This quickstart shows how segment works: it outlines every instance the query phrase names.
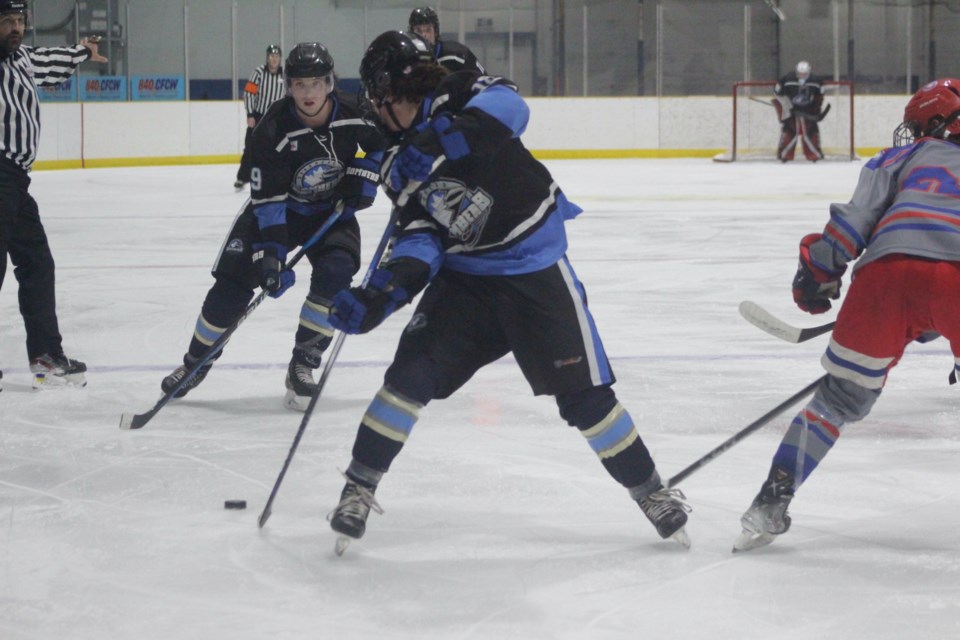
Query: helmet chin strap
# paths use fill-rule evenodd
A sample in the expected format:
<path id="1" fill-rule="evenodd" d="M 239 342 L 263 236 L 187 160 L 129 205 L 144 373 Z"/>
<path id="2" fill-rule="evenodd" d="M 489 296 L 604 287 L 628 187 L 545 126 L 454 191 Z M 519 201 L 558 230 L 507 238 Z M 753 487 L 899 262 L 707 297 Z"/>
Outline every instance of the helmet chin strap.
<path id="1" fill-rule="evenodd" d="M 389 116 L 398 130 L 398 132 L 405 132 L 411 128 L 409 127 L 404 127 L 399 121 L 393 109 L 393 103 L 388 100 L 383 100 L 381 104 L 386 106 L 387 112 Z"/>
<path id="2" fill-rule="evenodd" d="M 324 101 L 316 111 L 312 114 L 310 114 L 300 108 L 300 106 L 295 103 L 295 107 L 300 114 L 308 118 L 312 118 L 317 116 L 323 109 L 327 103 L 329 99 L 329 92 Z"/>

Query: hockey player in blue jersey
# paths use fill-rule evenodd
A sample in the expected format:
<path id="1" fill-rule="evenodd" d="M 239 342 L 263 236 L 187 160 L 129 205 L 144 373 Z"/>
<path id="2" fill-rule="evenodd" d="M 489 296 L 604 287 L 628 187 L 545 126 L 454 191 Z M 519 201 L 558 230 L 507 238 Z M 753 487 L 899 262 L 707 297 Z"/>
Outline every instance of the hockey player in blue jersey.
<path id="1" fill-rule="evenodd" d="M 468 71 L 449 74 L 439 65 L 423 62 L 422 45 L 400 31 L 383 33 L 369 45 L 359 69 L 365 93 L 397 144 L 387 150 L 381 169 L 381 184 L 399 210 L 398 235 L 389 261 L 374 272 L 367 287 L 347 289 L 333 298 L 331 324 L 347 333 L 367 333 L 423 290 L 423 295 L 401 338 L 393 362 L 359 426 L 340 501 L 330 516 L 331 527 L 340 534 L 338 549 L 364 533 L 370 509 L 380 511 L 373 494 L 409 436 L 422 408 L 432 400 L 450 397 L 481 368 L 512 352 L 535 395 L 554 395 L 562 418 L 580 431 L 611 476 L 625 487 L 661 536 L 690 546 L 684 528 L 688 509 L 679 490 L 664 488 L 650 454 L 612 388 L 615 379 L 586 302 L 586 294 L 567 258 L 564 224 L 582 211 L 565 196 L 544 165 L 534 159 L 520 140 L 529 116 L 528 107 L 509 80 Z"/>
<path id="2" fill-rule="evenodd" d="M 251 198 L 246 207 L 236 219 L 224 241 L 213 268 L 214 283 L 205 299 L 182 364 L 162 380 L 161 389 L 169 394 L 222 334 L 242 316 L 258 285 L 277 298 L 294 283 L 294 272 L 286 267 L 287 254 L 293 247 L 303 245 L 333 214 L 338 203 L 344 203 L 342 215 L 319 240 L 304 253 L 311 265 L 310 290 L 301 308 L 292 356 L 287 369 L 285 407 L 304 411 L 317 386 L 312 376 L 334 333 L 327 320 L 329 300 L 349 285 L 360 264 L 360 229 L 354 213 L 371 205 L 376 195 L 379 165 L 386 141 L 375 125 L 363 118 L 351 96 L 342 96 L 335 90 L 333 57 L 321 43 L 300 43 L 290 51 L 284 68 L 288 95 L 271 106 L 252 134 Z M 182 397 L 202 382 L 213 364 L 211 360 L 190 377 L 175 397 Z"/>
<path id="3" fill-rule="evenodd" d="M 908 102 L 892 148 L 882 151 L 864 166 L 850 202 L 830 205 L 830 218 L 822 232 L 805 236 L 800 243 L 800 264 L 793 281 L 793 298 L 801 309 L 814 314 L 826 312 L 840 295 L 841 277 L 855 259 L 854 277 L 840 309 L 829 345 L 821 360 L 827 374 L 806 406 L 796 415 L 774 455 L 767 479 L 741 519 L 743 532 L 733 545 L 736 552 L 765 546 L 790 529 L 792 520 L 787 510 L 797 491 L 838 441 L 845 427 L 866 417 L 881 394 L 890 370 L 897 365 L 908 343 L 941 335 L 948 340 L 955 360 L 952 380 L 960 369 L 960 185 L 960 79 L 944 79 L 926 84 Z"/>

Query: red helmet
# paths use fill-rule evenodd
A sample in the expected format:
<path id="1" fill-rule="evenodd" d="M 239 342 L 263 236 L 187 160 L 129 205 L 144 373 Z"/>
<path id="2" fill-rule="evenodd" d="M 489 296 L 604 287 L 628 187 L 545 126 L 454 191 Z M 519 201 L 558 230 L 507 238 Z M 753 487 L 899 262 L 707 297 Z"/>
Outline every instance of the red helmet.
<path id="1" fill-rule="evenodd" d="M 914 139 L 926 136 L 945 138 L 949 136 L 960 135 L 960 79 L 946 78 L 928 83 L 915 93 L 906 106 L 904 113 L 904 120 L 898 130 L 907 129 Z"/>

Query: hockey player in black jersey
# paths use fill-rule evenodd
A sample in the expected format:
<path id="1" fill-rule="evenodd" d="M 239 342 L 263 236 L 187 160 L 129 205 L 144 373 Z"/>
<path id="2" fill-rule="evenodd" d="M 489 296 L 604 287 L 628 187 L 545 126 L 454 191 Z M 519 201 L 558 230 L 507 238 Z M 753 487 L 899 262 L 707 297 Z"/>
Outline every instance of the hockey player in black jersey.
<path id="1" fill-rule="evenodd" d="M 295 282 L 294 272 L 284 267 L 289 250 L 302 245 L 332 216 L 338 203 L 345 203 L 341 217 L 305 254 L 312 267 L 309 293 L 301 308 L 293 353 L 287 372 L 285 406 L 303 411 L 316 387 L 313 375 L 334 332 L 328 321 L 329 302 L 336 293 L 349 286 L 360 262 L 360 229 L 354 213 L 373 204 L 385 140 L 375 125 L 362 118 L 355 102 L 340 96 L 334 88 L 334 60 L 321 43 L 299 43 L 290 53 L 284 65 L 289 95 L 271 106 L 254 131 L 252 145 L 251 196 L 247 206 L 236 219 L 223 244 L 213 268 L 214 284 L 205 299 L 183 364 L 161 381 L 165 394 L 177 386 L 189 370 L 226 329 L 242 316 L 258 285 L 277 298 Z M 175 396 L 182 397 L 202 381 L 211 367 L 204 365 Z"/>
<path id="2" fill-rule="evenodd" d="M 466 70 L 476 71 L 483 74 L 485 69 L 470 49 L 465 45 L 459 42 L 451 40 L 442 40 L 440 32 L 439 16 L 433 8 L 428 6 L 414 9 L 409 16 L 409 31 L 418 35 L 426 41 L 436 62 L 451 72 Z"/>
<path id="3" fill-rule="evenodd" d="M 662 536 L 690 546 L 684 528 L 688 509 L 679 490 L 664 488 L 653 461 L 632 420 L 612 389 L 615 378 L 586 302 L 586 294 L 566 256 L 565 222 L 582 212 L 564 194 L 543 164 L 534 159 L 519 139 L 528 122 L 529 109 L 508 79 L 464 71 L 449 75 L 441 66 L 422 62 L 414 40 L 402 32 L 386 32 L 373 41 L 363 57 L 360 74 L 368 98 L 395 139 L 381 166 L 381 185 L 399 209 L 398 234 L 389 261 L 374 272 L 367 287 L 348 289 L 334 296 L 330 319 L 333 326 L 349 333 L 367 333 L 424 290 L 415 313 L 403 333 L 383 385 L 367 409 L 358 430 L 340 501 L 330 516 L 331 527 L 340 534 L 337 549 L 340 553 L 350 539 L 362 537 L 370 509 L 380 511 L 373 493 L 406 442 L 423 407 L 432 400 L 450 397 L 482 367 L 512 352 L 535 395 L 554 395 L 562 418 L 579 430 L 611 476 L 624 486 Z"/>

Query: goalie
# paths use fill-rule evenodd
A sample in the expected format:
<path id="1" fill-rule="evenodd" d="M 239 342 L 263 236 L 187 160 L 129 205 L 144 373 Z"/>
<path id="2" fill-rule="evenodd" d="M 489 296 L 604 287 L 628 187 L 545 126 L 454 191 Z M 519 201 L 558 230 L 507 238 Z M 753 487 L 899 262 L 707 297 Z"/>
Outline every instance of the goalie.
<path id="1" fill-rule="evenodd" d="M 822 109 L 823 99 L 823 88 L 821 80 L 813 76 L 810 64 L 806 61 L 799 61 L 794 72 L 788 73 L 779 80 L 774 89 L 775 97 L 772 102 L 777 112 L 781 125 L 781 133 L 777 152 L 779 160 L 784 163 L 793 160 L 797 144 L 801 145 L 805 157 L 814 163 L 824 157 L 820 147 L 819 122 L 828 113 L 829 105 Z"/>

